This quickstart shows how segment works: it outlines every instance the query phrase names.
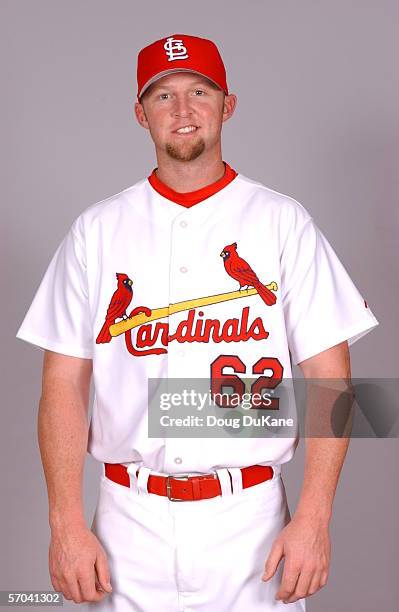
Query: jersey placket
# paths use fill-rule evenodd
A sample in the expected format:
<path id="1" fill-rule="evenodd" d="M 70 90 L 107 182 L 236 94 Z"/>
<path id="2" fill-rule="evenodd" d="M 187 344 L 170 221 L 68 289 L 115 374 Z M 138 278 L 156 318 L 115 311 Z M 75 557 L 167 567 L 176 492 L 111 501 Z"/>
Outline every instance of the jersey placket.
<path id="1" fill-rule="evenodd" d="M 195 279 L 192 278 L 193 270 L 192 239 L 193 233 L 197 230 L 193 215 L 189 208 L 173 219 L 170 230 L 170 246 L 169 289 L 169 336 L 174 334 L 180 321 L 186 318 L 187 311 L 173 313 L 172 305 L 186 299 L 195 291 Z M 178 389 L 185 385 L 184 377 L 189 363 L 189 356 L 186 343 L 175 340 L 168 342 L 167 365 L 168 379 L 179 379 Z M 187 445 L 191 441 L 186 438 L 167 438 L 165 440 L 165 470 L 169 473 L 184 472 L 184 461 L 188 451 Z M 176 386 L 172 381 L 169 391 L 175 392 Z"/>

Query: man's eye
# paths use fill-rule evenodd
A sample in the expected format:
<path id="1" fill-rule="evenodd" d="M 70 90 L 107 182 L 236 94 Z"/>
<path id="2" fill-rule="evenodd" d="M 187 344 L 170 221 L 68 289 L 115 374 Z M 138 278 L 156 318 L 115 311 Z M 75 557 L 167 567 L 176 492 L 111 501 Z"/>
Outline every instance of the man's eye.
<path id="1" fill-rule="evenodd" d="M 165 95 L 166 96 L 170 95 L 166 93 L 162 94 L 161 93 L 159 97 L 162 99 Z"/>
<path id="2" fill-rule="evenodd" d="M 195 93 L 196 93 L 200 92 L 201 94 L 206 93 L 202 90 L 197 89 L 196 91 L 195 89 Z"/>

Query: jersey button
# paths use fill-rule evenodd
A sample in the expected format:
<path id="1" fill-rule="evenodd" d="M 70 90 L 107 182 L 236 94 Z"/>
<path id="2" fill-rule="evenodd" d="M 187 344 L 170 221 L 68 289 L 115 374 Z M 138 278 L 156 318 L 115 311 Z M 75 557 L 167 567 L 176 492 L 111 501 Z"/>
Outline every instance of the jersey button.
<path id="1" fill-rule="evenodd" d="M 176 457 L 174 460 L 175 463 L 177 464 L 181 464 L 182 462 L 182 458 L 180 457 Z"/>
<path id="2" fill-rule="evenodd" d="M 187 268 L 185 266 L 181 266 L 180 269 L 181 272 L 183 273 L 187 272 Z"/>
<path id="3" fill-rule="evenodd" d="M 184 228 L 187 226 L 187 222 L 184 220 L 183 219 L 180 223 L 180 225 L 183 229 Z"/>

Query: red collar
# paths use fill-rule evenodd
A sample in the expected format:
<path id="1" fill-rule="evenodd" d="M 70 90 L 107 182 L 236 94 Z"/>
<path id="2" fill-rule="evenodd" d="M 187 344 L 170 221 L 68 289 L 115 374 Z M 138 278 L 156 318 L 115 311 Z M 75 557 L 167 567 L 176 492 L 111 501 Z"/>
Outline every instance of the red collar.
<path id="1" fill-rule="evenodd" d="M 152 187 L 160 194 L 164 197 L 176 203 L 188 208 L 202 201 L 218 192 L 230 183 L 238 174 L 235 170 L 233 170 L 227 162 L 223 162 L 225 166 L 225 173 L 220 179 L 213 183 L 195 191 L 181 193 L 174 190 L 164 183 L 157 177 L 156 172 L 157 168 L 154 169 L 148 179 Z"/>

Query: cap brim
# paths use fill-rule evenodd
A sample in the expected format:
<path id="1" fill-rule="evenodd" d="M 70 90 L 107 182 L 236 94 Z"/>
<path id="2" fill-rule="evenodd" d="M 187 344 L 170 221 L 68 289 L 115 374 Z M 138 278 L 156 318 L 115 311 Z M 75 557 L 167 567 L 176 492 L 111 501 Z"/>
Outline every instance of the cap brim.
<path id="1" fill-rule="evenodd" d="M 161 72 L 156 75 L 145 83 L 138 95 L 138 98 L 140 98 L 148 88 L 152 84 L 164 76 L 174 73 L 181 72 L 190 72 L 201 76 L 212 82 L 220 89 L 222 89 L 219 84 L 212 79 L 208 76 L 198 71 L 191 69 L 177 68 L 169 69 Z"/>

